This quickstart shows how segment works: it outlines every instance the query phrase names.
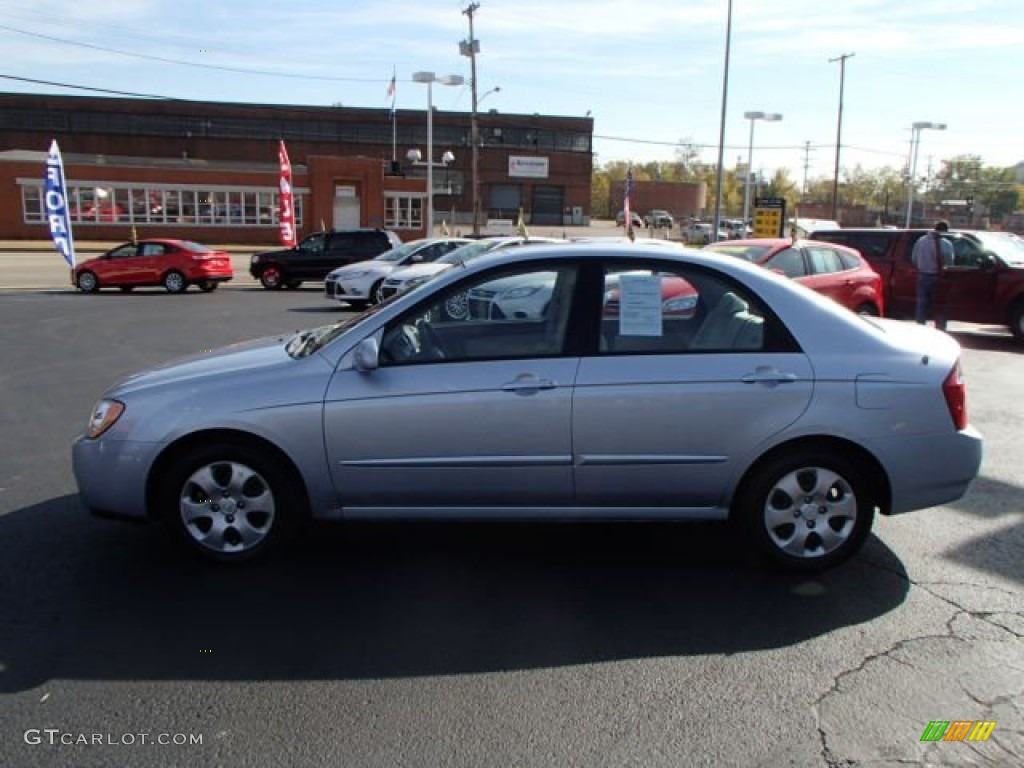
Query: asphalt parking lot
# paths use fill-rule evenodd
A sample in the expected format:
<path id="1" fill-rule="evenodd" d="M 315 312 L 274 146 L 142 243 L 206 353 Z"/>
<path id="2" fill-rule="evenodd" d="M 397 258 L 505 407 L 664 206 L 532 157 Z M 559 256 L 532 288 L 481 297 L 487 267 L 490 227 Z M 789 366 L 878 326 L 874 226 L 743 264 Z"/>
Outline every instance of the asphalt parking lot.
<path id="1" fill-rule="evenodd" d="M 813 578 L 778 574 L 748 560 L 723 527 L 655 525 L 350 525 L 321 530 L 282 561 L 230 570 L 201 564 L 167 546 L 160 529 L 93 520 L 76 498 L 68 448 L 97 397 L 114 381 L 150 364 L 256 336 L 282 334 L 340 319 L 346 310 L 323 298 L 318 287 L 271 293 L 241 281 L 211 294 L 168 295 L 159 289 L 85 296 L 57 286 L 0 291 L 0 586 L 0 761 L 10 765 L 454 765 L 463 766 L 894 765 L 1017 765 L 1024 761 L 1024 487 L 1019 459 L 1024 420 L 1024 350 L 1002 330 L 956 325 L 969 383 L 971 419 L 987 437 L 983 472 L 967 497 L 951 505 L 879 521 L 863 554 L 837 570 Z M 931 720 L 996 720 L 989 742 L 923 744 L 920 735 Z M 104 735 L 102 744 L 32 743 L 27 731 Z M 201 734 L 202 744 L 167 746 L 140 742 L 138 734 Z"/>

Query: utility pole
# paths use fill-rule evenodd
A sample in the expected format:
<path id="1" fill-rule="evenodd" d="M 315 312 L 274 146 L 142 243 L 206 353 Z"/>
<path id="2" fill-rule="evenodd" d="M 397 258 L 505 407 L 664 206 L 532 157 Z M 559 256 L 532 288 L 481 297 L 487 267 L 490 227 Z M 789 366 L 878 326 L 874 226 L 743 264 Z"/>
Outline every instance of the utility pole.
<path id="1" fill-rule="evenodd" d="M 809 141 L 805 141 L 804 154 L 805 155 L 803 169 L 803 180 L 802 184 L 801 197 L 806 196 L 808 174 L 810 161 L 809 160 L 809 156 L 811 149 L 811 142 Z"/>
<path id="2" fill-rule="evenodd" d="M 460 53 L 469 57 L 471 64 L 471 174 L 472 200 L 472 232 L 475 236 L 480 234 L 480 214 L 481 210 L 479 176 L 479 132 L 477 108 L 478 104 L 478 95 L 476 67 L 476 55 L 479 51 L 479 42 L 475 39 L 473 26 L 474 14 L 479 8 L 481 4 L 472 1 L 462 12 L 468 17 L 469 31 L 469 39 L 460 43 Z"/>
<path id="3" fill-rule="evenodd" d="M 845 64 L 847 59 L 853 57 L 856 53 L 847 53 L 835 58 L 829 59 L 829 63 L 839 62 L 841 71 L 839 97 L 839 102 L 836 147 L 832 203 L 832 219 L 838 222 L 839 194 L 839 179 L 841 140 L 843 109 L 843 100 L 845 76 Z"/>

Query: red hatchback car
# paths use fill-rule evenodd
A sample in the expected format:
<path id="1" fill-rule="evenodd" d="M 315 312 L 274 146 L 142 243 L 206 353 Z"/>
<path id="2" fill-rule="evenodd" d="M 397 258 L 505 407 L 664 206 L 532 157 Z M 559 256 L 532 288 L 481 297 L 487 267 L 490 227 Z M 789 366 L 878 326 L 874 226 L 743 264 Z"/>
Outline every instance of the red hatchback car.
<path id="1" fill-rule="evenodd" d="M 164 239 L 146 239 L 121 245 L 96 258 L 78 264 L 74 271 L 75 284 L 82 292 L 93 293 L 104 287 L 117 287 L 126 292 L 137 286 L 162 286 L 170 293 L 183 293 L 190 284 L 195 284 L 204 292 L 214 291 L 219 284 L 233 278 L 233 265 L 229 254 L 191 241 Z"/>
<path id="2" fill-rule="evenodd" d="M 858 313 L 879 316 L 883 315 L 885 310 L 881 278 L 856 250 L 830 243 L 811 240 L 794 240 L 779 238 L 722 241 L 708 245 L 704 249 L 747 260 L 785 275 L 828 297 Z"/>

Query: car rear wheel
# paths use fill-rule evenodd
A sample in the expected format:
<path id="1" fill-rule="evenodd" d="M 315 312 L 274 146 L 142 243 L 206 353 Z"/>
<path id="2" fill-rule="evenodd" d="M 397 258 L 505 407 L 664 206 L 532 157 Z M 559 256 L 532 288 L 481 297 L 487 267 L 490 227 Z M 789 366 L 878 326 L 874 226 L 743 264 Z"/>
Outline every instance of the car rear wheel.
<path id="1" fill-rule="evenodd" d="M 449 297 L 444 303 L 444 319 L 459 321 L 469 318 L 469 301 L 468 296 L 465 292 L 460 292 Z"/>
<path id="2" fill-rule="evenodd" d="M 184 455 L 170 467 L 158 491 L 159 511 L 164 520 L 172 525 L 178 537 L 190 550 L 206 558 L 222 561 L 241 561 L 264 555 L 282 542 L 301 518 L 302 498 L 296 484 L 277 461 L 257 450 L 242 444 L 222 443 L 208 446 Z"/>
<path id="3" fill-rule="evenodd" d="M 268 290 L 277 290 L 281 288 L 283 284 L 283 277 L 280 271 L 277 267 L 270 266 L 264 269 L 260 277 L 260 281 L 264 288 Z"/>
<path id="4" fill-rule="evenodd" d="M 168 293 L 177 294 L 184 292 L 188 285 L 187 281 L 182 273 L 172 270 L 165 275 L 163 279 L 163 285 Z"/>
<path id="5" fill-rule="evenodd" d="M 737 496 L 733 514 L 759 552 L 776 563 L 792 569 L 809 571 L 826 569 L 845 561 L 860 549 L 870 531 L 874 515 L 874 505 L 866 473 L 856 462 L 842 454 L 823 451 L 803 451 L 767 460 L 752 473 Z"/>
<path id="6" fill-rule="evenodd" d="M 218 287 L 219 283 L 211 280 L 199 282 L 199 287 L 201 291 L 206 292 L 210 292 L 215 291 Z"/>
<path id="7" fill-rule="evenodd" d="M 1011 316 L 1010 329 L 1015 339 L 1019 341 L 1024 341 L 1024 299 L 1019 299 L 1014 306 L 1011 312 Z"/>
<path id="8" fill-rule="evenodd" d="M 100 284 L 98 279 L 95 274 L 89 271 L 82 271 L 77 278 L 77 286 L 82 292 L 89 293 L 94 293 L 99 290 Z"/>

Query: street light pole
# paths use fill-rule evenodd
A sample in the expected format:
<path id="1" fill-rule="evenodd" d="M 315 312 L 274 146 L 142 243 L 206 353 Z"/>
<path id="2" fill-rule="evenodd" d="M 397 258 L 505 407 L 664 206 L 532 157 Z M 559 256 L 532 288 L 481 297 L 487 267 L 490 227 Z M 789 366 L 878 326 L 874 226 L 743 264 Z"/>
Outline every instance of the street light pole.
<path id="1" fill-rule="evenodd" d="M 462 85 L 464 80 L 460 75 L 451 75 L 438 77 L 432 72 L 421 71 L 413 74 L 412 78 L 414 82 L 426 84 L 428 89 L 427 134 L 427 214 L 425 232 L 427 237 L 433 237 L 434 219 L 434 211 L 433 198 L 434 194 L 433 175 L 433 123 L 432 86 L 434 82 L 454 86 Z"/>
<path id="2" fill-rule="evenodd" d="M 477 78 L 476 67 L 476 55 L 479 51 L 479 42 L 474 38 L 473 19 L 474 13 L 480 8 L 479 3 L 474 3 L 469 4 L 462 12 L 468 17 L 469 29 L 469 39 L 460 44 L 460 53 L 469 57 L 471 66 L 471 180 L 472 192 L 472 232 L 475 236 L 480 234 L 480 220 L 479 161 L 479 136 Z"/>
<path id="3" fill-rule="evenodd" d="M 752 154 L 754 139 L 754 128 L 756 120 L 763 120 L 767 122 L 780 121 L 783 116 L 777 113 L 767 113 L 760 111 L 749 111 L 744 113 L 744 118 L 750 120 L 749 142 L 747 160 L 748 167 L 746 171 L 743 214 L 743 232 L 746 232 L 746 228 L 749 217 L 750 196 L 750 183 L 753 172 Z"/>
<path id="4" fill-rule="evenodd" d="M 730 57 L 732 12 L 733 0 L 728 0 L 727 7 L 727 22 L 721 107 L 719 141 L 716 177 L 716 198 L 713 222 L 713 230 L 710 236 L 710 242 L 717 242 L 720 227 L 723 192 L 723 161 L 728 94 L 728 84 Z"/>
<path id="5" fill-rule="evenodd" d="M 912 123 L 911 152 L 911 162 L 908 186 L 906 221 L 905 227 L 910 229 L 912 220 L 913 198 L 916 179 L 916 171 L 921 131 L 925 129 L 946 130 L 946 124 L 923 121 Z"/>
<path id="6" fill-rule="evenodd" d="M 839 61 L 841 72 L 840 80 L 839 101 L 835 162 L 832 202 L 832 219 L 838 222 L 839 194 L 839 182 L 841 139 L 842 128 L 845 75 L 845 64 L 847 59 L 853 57 L 856 53 L 847 53 L 833 59 L 829 59 L 830 64 Z"/>

